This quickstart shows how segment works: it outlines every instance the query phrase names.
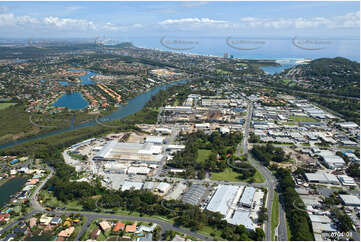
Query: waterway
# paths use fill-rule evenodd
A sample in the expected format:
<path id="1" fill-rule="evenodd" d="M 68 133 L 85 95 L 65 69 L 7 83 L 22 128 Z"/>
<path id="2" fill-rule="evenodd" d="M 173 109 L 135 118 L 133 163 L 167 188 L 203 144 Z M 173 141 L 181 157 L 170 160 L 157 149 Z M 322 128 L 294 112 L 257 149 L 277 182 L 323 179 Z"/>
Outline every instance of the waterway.
<path id="1" fill-rule="evenodd" d="M 0 195 L 1 193 L 0 200 L 0 208 L 4 206 L 11 198 L 11 196 L 15 194 L 21 190 L 26 181 L 26 179 L 21 177 L 16 177 L 12 179 L 11 179 L 2 185 L 0 187 Z"/>
<path id="2" fill-rule="evenodd" d="M 76 92 L 69 94 L 65 94 L 58 99 L 53 105 L 53 106 L 58 107 L 66 107 L 71 110 L 79 110 L 87 107 L 89 103 L 86 101 L 80 92 Z"/>
<path id="3" fill-rule="evenodd" d="M 105 116 L 98 120 L 102 122 L 110 121 L 119 120 L 137 112 L 141 110 L 150 98 L 161 90 L 164 90 L 171 86 L 179 84 L 184 84 L 188 81 L 184 80 L 179 80 L 181 81 L 176 81 L 171 83 L 167 83 L 154 88 L 144 93 L 143 93 L 128 101 L 128 103 L 120 106 L 117 110 L 112 113 Z M 96 125 L 100 125 L 94 120 L 88 122 L 76 125 L 71 125 L 70 127 L 49 132 L 45 134 L 22 139 L 6 144 L 0 145 L 0 149 L 11 147 L 16 145 L 35 140 L 70 131 L 85 127 L 93 126 Z"/>

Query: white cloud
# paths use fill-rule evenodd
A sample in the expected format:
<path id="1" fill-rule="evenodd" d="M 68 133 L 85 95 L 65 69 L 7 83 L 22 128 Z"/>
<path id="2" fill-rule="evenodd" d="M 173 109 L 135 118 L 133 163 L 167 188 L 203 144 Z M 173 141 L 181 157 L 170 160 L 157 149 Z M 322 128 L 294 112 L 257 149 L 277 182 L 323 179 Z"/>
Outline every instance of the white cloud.
<path id="1" fill-rule="evenodd" d="M 43 19 L 43 22 L 44 24 L 59 28 L 66 29 L 72 29 L 77 30 L 75 29 L 88 30 L 95 30 L 96 28 L 95 24 L 91 21 L 81 19 L 63 18 L 54 17 L 50 16 Z"/>
<path id="2" fill-rule="evenodd" d="M 298 29 L 315 28 L 319 28 L 324 27 L 329 29 L 338 28 L 358 28 L 360 25 L 360 11 L 357 12 L 349 13 L 343 16 L 332 17 L 328 18 L 323 17 L 303 18 L 279 18 L 275 19 L 269 18 L 263 18 L 245 17 L 240 19 L 241 23 L 241 26 L 246 27 L 275 28 L 273 29 L 294 28 Z"/>
<path id="3" fill-rule="evenodd" d="M 223 23 L 227 23 L 227 21 L 219 20 L 215 20 L 207 18 L 183 18 L 179 19 L 169 19 L 159 22 L 160 25 L 180 24 L 214 24 Z"/>

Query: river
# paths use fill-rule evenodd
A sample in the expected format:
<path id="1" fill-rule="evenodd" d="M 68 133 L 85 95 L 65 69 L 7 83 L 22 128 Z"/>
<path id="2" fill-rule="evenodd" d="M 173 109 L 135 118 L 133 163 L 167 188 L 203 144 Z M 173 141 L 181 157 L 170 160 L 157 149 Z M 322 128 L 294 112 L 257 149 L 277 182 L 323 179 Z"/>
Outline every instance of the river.
<path id="1" fill-rule="evenodd" d="M 120 106 L 117 110 L 112 113 L 104 116 L 98 120 L 102 121 L 110 121 L 119 120 L 137 112 L 141 110 L 150 98 L 161 90 L 165 90 L 170 86 L 179 84 L 183 84 L 187 82 L 186 80 L 176 81 L 171 83 L 167 83 L 160 86 L 154 88 L 144 93 L 143 93 L 128 101 L 128 103 Z M 94 120 L 91 121 L 66 128 L 53 131 L 40 135 L 22 139 L 17 140 L 6 144 L 0 145 L 0 149 L 2 149 L 10 147 L 30 141 L 31 141 L 70 131 L 85 127 L 96 125 L 100 125 Z"/>
<path id="2" fill-rule="evenodd" d="M 0 197 L 0 208 L 6 204 L 11 198 L 11 196 L 15 194 L 21 190 L 26 181 L 26 179 L 21 177 L 16 177 L 11 179 L 2 185 L 0 187 L 0 192 L 1 196 Z"/>

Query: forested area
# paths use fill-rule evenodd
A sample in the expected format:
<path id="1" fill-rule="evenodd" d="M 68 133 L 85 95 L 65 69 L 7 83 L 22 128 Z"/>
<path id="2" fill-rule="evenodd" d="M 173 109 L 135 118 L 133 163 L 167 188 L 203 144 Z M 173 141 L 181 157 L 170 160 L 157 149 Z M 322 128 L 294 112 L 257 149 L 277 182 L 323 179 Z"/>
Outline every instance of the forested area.
<path id="1" fill-rule="evenodd" d="M 252 150 L 251 151 L 254 156 L 266 166 L 269 166 L 270 162 L 271 161 L 278 162 L 282 162 L 287 161 L 291 158 L 287 155 L 286 154 L 281 147 L 276 147 L 271 144 L 267 143 L 266 145 L 254 145 Z"/>
<path id="2" fill-rule="evenodd" d="M 310 221 L 303 202 L 300 198 L 298 194 L 295 190 L 295 184 L 292 177 L 290 172 L 286 169 L 281 168 L 277 170 L 276 174 L 279 184 L 279 190 L 282 195 L 284 203 L 286 215 L 287 220 L 290 227 L 291 232 L 291 236 L 290 240 L 302 241 L 307 241 L 314 240 L 313 233 Z"/>
<path id="3" fill-rule="evenodd" d="M 227 166 L 227 159 L 232 157 L 236 150 L 237 145 L 242 141 L 242 135 L 240 132 L 225 134 L 221 134 L 218 132 L 214 132 L 210 135 L 208 135 L 203 132 L 195 132 L 184 136 L 183 139 L 186 140 L 185 149 L 175 154 L 173 160 L 167 163 L 167 166 L 175 168 L 185 169 L 185 176 L 188 178 L 193 178 L 197 177 L 202 179 L 205 172 L 222 172 Z M 199 158 L 199 154 L 198 150 L 210 150 L 210 155 L 203 160 Z"/>

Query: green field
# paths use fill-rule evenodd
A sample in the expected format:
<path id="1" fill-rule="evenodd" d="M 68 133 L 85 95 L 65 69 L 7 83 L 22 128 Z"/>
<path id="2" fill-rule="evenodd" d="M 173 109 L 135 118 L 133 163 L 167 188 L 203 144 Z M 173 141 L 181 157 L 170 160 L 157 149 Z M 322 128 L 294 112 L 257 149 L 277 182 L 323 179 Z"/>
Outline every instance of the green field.
<path id="1" fill-rule="evenodd" d="M 310 117 L 305 117 L 293 116 L 289 116 L 289 119 L 293 120 L 291 121 L 300 122 L 317 122 L 319 121 L 315 119 Z"/>
<path id="2" fill-rule="evenodd" d="M 200 149 L 198 150 L 198 154 L 197 161 L 200 162 L 204 162 L 208 159 L 212 152 L 211 150 L 205 149 Z"/>
<path id="3" fill-rule="evenodd" d="M 0 103 L 0 110 L 8 108 L 8 107 L 16 105 L 16 103 Z"/>
<path id="4" fill-rule="evenodd" d="M 211 172 L 211 180 L 217 180 L 234 182 L 238 182 L 242 181 L 243 182 L 248 182 L 253 178 L 241 179 L 239 178 L 240 174 L 236 172 L 233 171 L 232 168 L 227 168 L 222 172 Z M 263 176 L 256 170 L 256 172 L 254 176 L 253 176 L 255 184 L 256 183 L 263 183 L 265 180 Z"/>
<path id="5" fill-rule="evenodd" d="M 279 196 L 277 192 L 274 192 L 274 197 L 272 205 L 272 211 L 271 224 L 272 240 L 275 240 L 275 229 L 279 223 L 279 212 L 278 214 L 279 206 Z"/>

